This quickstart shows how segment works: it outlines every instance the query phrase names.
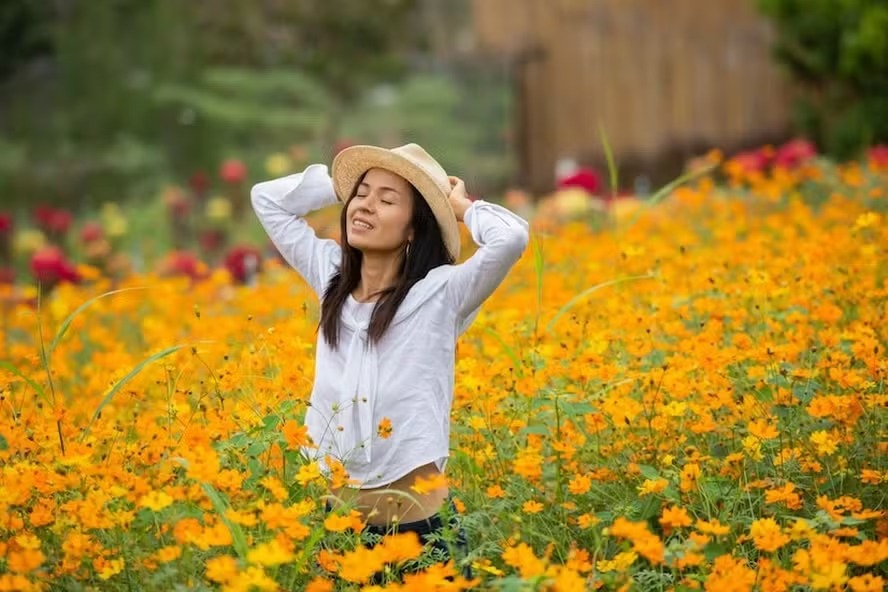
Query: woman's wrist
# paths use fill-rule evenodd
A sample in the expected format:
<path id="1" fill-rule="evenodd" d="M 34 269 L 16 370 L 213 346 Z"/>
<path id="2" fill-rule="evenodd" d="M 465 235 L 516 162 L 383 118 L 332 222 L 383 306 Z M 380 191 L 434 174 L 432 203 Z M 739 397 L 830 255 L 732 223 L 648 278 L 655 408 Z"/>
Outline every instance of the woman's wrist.
<path id="1" fill-rule="evenodd" d="M 471 200 L 466 199 L 465 201 L 460 201 L 454 204 L 454 211 L 456 218 L 459 222 L 463 222 L 466 211 L 470 208 L 473 203 Z"/>

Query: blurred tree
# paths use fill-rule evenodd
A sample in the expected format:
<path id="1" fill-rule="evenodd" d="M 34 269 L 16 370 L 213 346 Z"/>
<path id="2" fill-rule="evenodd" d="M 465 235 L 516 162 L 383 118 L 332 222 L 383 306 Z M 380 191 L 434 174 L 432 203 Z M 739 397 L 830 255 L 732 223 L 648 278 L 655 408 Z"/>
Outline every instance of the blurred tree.
<path id="1" fill-rule="evenodd" d="M 41 25 L 46 22 L 45 6 L 39 3 L 27 0 L 5 0 L 0 6 L 0 85 L 16 72 L 17 68 L 39 56 L 46 55 L 51 49 L 51 42 L 46 28 Z"/>
<path id="2" fill-rule="evenodd" d="M 799 127 L 829 153 L 841 158 L 850 157 L 864 146 L 879 142 L 888 142 L 888 3 L 884 0 L 758 0 L 762 9 L 776 24 L 779 34 L 775 52 L 777 58 L 800 84 L 804 92 L 798 107 Z"/>

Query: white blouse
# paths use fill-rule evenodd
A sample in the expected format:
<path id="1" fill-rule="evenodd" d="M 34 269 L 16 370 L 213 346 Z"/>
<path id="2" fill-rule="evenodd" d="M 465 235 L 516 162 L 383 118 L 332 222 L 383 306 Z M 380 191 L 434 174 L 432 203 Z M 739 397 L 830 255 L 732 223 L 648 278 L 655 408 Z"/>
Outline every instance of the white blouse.
<path id="1" fill-rule="evenodd" d="M 450 413 L 453 395 L 456 340 L 471 323 L 483 301 L 489 297 L 520 257 L 528 242 L 528 222 L 501 206 L 478 200 L 467 209 L 463 219 L 479 249 L 462 264 L 438 266 L 412 287 L 380 341 L 374 345 L 368 341 L 367 332 L 374 303 L 360 303 L 350 296 L 342 310 L 339 347 L 333 350 L 318 331 L 315 378 L 305 421 L 314 446 L 303 449 L 309 457 L 317 460 L 324 472 L 330 471 L 323 458 L 327 455 L 342 462 L 358 488 L 373 488 L 388 485 L 418 467 L 433 462 L 443 471 L 449 452 Z M 338 202 L 325 164 L 313 164 L 300 173 L 256 184 L 251 191 L 253 209 L 271 239 L 286 261 L 296 269 L 320 298 L 341 263 L 341 250 L 336 240 L 319 238 L 302 217 L 312 211 Z M 391 422 L 391 435 L 381 438 L 377 428 L 385 418 Z"/>

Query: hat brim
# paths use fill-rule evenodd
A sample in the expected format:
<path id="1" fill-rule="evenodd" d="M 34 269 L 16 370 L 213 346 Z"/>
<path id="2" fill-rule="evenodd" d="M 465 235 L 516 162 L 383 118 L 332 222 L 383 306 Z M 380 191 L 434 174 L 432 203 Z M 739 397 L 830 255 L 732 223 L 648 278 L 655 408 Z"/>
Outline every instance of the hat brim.
<path id="1" fill-rule="evenodd" d="M 401 176 L 415 187 L 429 205 L 438 223 L 446 248 L 456 262 L 460 252 L 460 235 L 457 221 L 449 199 L 449 188 L 442 187 L 422 166 L 392 151 L 374 146 L 357 145 L 346 148 L 337 154 L 332 164 L 331 175 L 336 195 L 341 202 L 346 202 L 354 192 L 361 177 L 371 168 L 381 168 Z"/>

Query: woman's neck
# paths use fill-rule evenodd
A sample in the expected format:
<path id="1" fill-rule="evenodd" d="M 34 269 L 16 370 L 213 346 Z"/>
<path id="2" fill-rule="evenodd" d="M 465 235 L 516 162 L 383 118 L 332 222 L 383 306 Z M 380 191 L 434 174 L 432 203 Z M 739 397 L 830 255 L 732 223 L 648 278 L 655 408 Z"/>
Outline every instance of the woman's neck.
<path id="1" fill-rule="evenodd" d="M 361 279 L 352 294 L 357 301 L 372 301 L 378 298 L 379 293 L 393 286 L 397 281 L 400 264 L 400 257 L 388 255 L 387 256 L 364 253 L 361 268 Z"/>

